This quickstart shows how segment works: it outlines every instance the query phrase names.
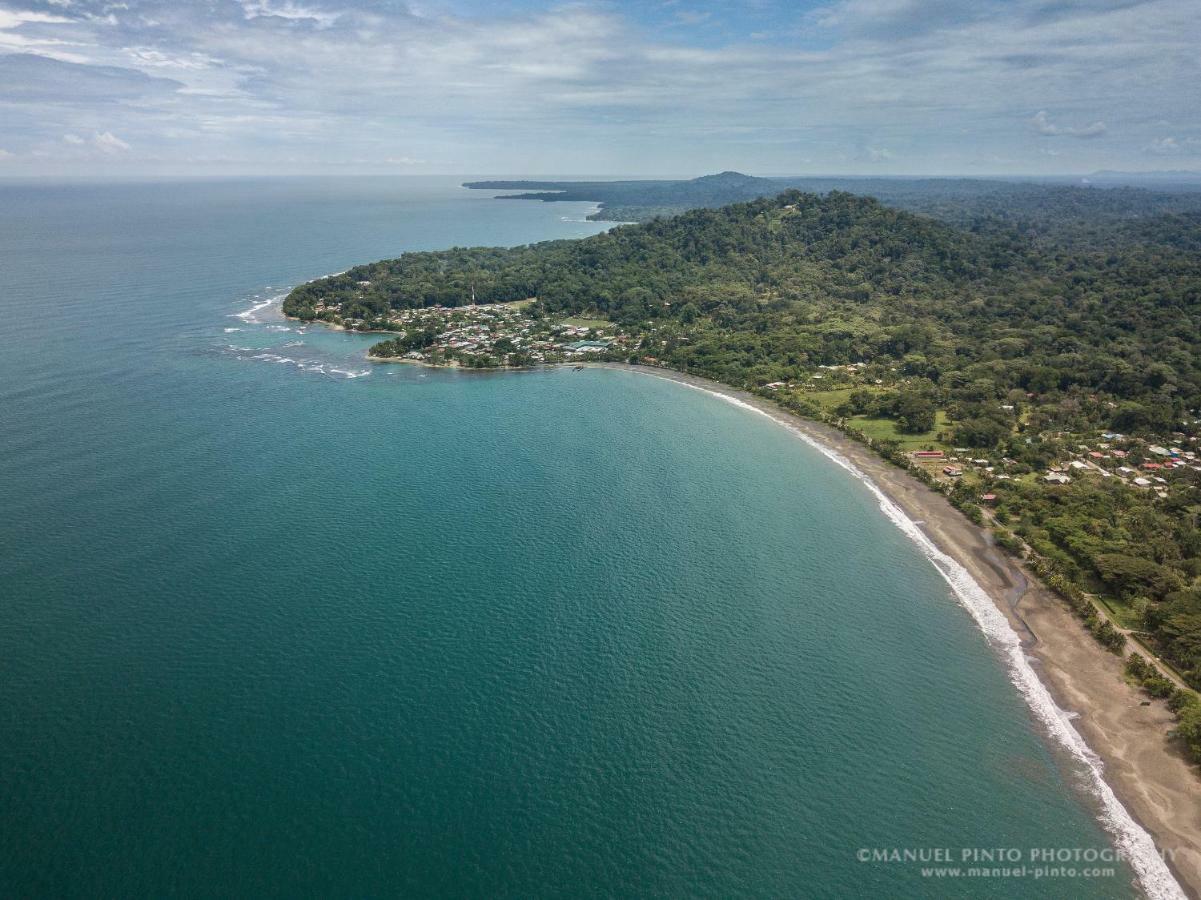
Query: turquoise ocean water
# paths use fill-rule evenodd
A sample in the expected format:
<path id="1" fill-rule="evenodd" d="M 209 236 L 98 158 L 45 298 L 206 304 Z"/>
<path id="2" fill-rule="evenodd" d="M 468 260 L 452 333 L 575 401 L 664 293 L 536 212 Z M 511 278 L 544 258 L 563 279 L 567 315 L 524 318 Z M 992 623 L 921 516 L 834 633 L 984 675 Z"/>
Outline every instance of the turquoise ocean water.
<path id="1" fill-rule="evenodd" d="M 1081 773 L 1043 737 L 993 649 L 939 575 L 855 479 L 772 422 L 694 390 L 625 372 L 564 370 L 476 375 L 368 365 L 362 354 L 372 339 L 286 323 L 267 301 L 296 282 L 406 250 L 594 234 L 585 206 L 498 202 L 440 179 L 317 179 L 170 183 L 0 185 L 0 896 L 710 896 L 715 897 L 1130 896 L 1132 870 L 1092 879 L 922 878 L 919 864 L 860 861 L 865 848 L 1109 848 Z"/>

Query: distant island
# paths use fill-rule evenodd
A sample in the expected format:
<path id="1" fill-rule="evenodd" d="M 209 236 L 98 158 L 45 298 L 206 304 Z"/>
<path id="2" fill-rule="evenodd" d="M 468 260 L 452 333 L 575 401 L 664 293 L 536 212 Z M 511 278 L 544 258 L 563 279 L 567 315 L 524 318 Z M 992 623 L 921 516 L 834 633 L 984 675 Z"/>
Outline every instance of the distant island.
<path id="1" fill-rule="evenodd" d="M 1201 761 L 1201 756 L 1201 497 L 1201 196 L 1126 189 L 1093 190 L 1055 185 L 888 181 L 897 205 L 837 190 L 818 193 L 793 190 L 710 209 L 708 202 L 732 192 L 761 190 L 763 180 L 726 173 L 690 182 L 579 184 L 547 199 L 607 199 L 613 211 L 673 209 L 683 202 L 703 206 L 576 241 L 407 254 L 297 287 L 284 302 L 287 315 L 359 329 L 394 332 L 371 355 L 480 367 L 538 364 L 586 355 L 698 375 L 751 392 L 799 415 L 833 425 L 941 493 L 1058 593 L 1102 646 L 1127 657 L 1126 676 L 1171 705 L 1183 743 Z M 554 183 L 488 182 L 473 187 L 534 189 Z"/>

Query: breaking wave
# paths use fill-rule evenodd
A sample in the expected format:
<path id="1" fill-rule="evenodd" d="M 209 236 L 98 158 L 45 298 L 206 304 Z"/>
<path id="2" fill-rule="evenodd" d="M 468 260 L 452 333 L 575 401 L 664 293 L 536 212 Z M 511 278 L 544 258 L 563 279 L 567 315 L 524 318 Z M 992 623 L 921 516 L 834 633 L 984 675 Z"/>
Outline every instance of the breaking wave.
<path id="1" fill-rule="evenodd" d="M 263 324 L 258 314 L 269 307 L 282 301 L 284 296 L 283 294 L 276 294 L 264 299 L 258 300 L 252 304 L 249 308 L 241 312 L 232 314 L 232 316 L 240 319 L 247 324 Z"/>

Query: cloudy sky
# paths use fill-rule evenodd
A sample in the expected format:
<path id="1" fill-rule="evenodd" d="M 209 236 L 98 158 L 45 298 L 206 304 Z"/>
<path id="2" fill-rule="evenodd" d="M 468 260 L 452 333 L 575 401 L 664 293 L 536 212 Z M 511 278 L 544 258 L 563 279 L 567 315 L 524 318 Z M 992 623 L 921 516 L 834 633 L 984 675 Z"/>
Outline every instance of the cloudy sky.
<path id="1" fill-rule="evenodd" d="M 0 174 L 330 173 L 699 174 L 730 167 L 758 174 L 841 173 L 1085 173 L 1098 169 L 1201 169 L 1201 7 L 1196 0 L 656 0 L 559 4 L 506 0 L 0 0 Z"/>

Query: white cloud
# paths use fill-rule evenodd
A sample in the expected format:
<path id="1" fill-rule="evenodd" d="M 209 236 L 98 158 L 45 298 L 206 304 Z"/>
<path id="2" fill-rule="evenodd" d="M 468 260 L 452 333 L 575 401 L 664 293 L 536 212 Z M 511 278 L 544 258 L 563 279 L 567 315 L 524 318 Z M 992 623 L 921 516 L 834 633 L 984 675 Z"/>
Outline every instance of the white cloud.
<path id="1" fill-rule="evenodd" d="M 98 131 L 88 138 L 80 137 L 73 132 L 67 132 L 62 138 L 62 142 L 69 147 L 75 148 L 73 155 L 93 156 L 97 155 L 108 156 L 122 156 L 128 153 L 133 148 L 111 131 Z"/>
<path id="2" fill-rule="evenodd" d="M 1152 140 L 1150 144 L 1144 147 L 1144 151 L 1153 155 L 1162 156 L 1193 155 L 1201 155 L 1201 138 L 1195 137 L 1188 137 L 1180 139 L 1173 136 L 1168 136 Z"/>
<path id="3" fill-rule="evenodd" d="M 36 54 L 63 61 L 81 63 L 90 61 L 77 52 L 60 49 L 66 47 L 80 47 L 76 42 L 46 36 L 46 26 L 69 25 L 75 20 L 53 14 L 27 10 L 13 10 L 0 7 L 0 52 Z"/>
<path id="4" fill-rule="evenodd" d="M 122 50 L 135 65 L 158 69 L 162 68 L 188 70 L 201 70 L 221 65 L 222 61 L 200 53 L 192 53 L 180 55 L 169 54 L 149 47 L 127 47 Z"/>
<path id="5" fill-rule="evenodd" d="M 0 8 L 0 30 L 11 30 L 28 23 L 57 24 L 71 23 L 71 19 L 50 14 L 33 11 L 11 10 Z"/>
<path id="6" fill-rule="evenodd" d="M 1183 153 L 1185 149 L 1175 137 L 1170 136 L 1154 140 L 1145 148 L 1147 152 L 1156 155 L 1175 155 Z"/>
<path id="7" fill-rule="evenodd" d="M 14 154 L 6 149 L 0 147 L 0 162 L 14 157 Z"/>
<path id="8" fill-rule="evenodd" d="M 341 17 L 342 12 L 332 12 L 301 6 L 289 0 L 279 4 L 275 4 L 269 0 L 241 0 L 241 5 L 246 19 L 270 17 L 296 21 L 313 21 L 320 27 L 330 27 Z"/>
<path id="9" fill-rule="evenodd" d="M 705 171 L 710 162 L 761 171 L 817 170 L 962 171 L 996 157 L 1017 168 L 1114 168 L 1146 158 L 1143 149 L 1170 133 L 1181 148 L 1201 118 L 1200 19 L 1177 0 L 978 0 L 831 0 L 820 16 L 796 15 L 804 37 L 813 37 L 818 18 L 830 27 L 814 40 L 790 40 L 785 30 L 739 33 L 735 15 L 715 12 L 704 43 L 662 37 L 614 4 L 564 3 L 540 12 L 455 15 L 441 2 L 418 14 L 404 4 L 379 0 L 225 0 L 209 3 L 132 0 L 118 31 L 100 20 L 81 18 L 71 25 L 30 21 L 0 33 L 26 42 L 18 54 L 0 55 L 1 81 L 24 89 L 17 100 L 6 95 L 5 132 L 86 161 L 127 151 L 94 144 L 96 128 L 134 139 L 137 160 L 157 155 L 254 162 L 261 168 L 292 157 L 308 165 L 445 166 L 452 157 L 477 170 Z M 90 65 L 52 70 L 28 60 L 70 50 Z M 87 146 L 65 147 L 63 132 L 81 135 Z M 387 156 L 387 147 L 407 147 L 414 156 Z M 1063 152 L 1055 161 L 1044 151 L 1052 144 Z"/>
<path id="10" fill-rule="evenodd" d="M 94 134 L 89 145 L 104 154 L 111 156 L 118 156 L 127 153 L 132 149 L 130 145 L 109 131 Z"/>
<path id="11" fill-rule="evenodd" d="M 76 158 L 116 157 L 128 154 L 132 150 L 131 145 L 108 130 L 101 132 L 96 132 L 86 138 L 75 133 L 71 132 L 63 134 L 61 141 L 72 150 L 64 151 Z M 48 144 L 46 150 L 52 149 Z"/>
<path id="12" fill-rule="evenodd" d="M 1061 126 L 1052 122 L 1046 110 L 1041 110 L 1031 118 L 1030 123 L 1040 134 L 1048 136 L 1068 136 L 1080 138 L 1092 138 L 1101 136 L 1108 130 L 1106 124 L 1101 121 L 1096 121 L 1087 126 L 1077 127 Z"/>

